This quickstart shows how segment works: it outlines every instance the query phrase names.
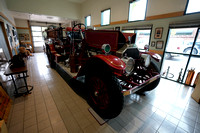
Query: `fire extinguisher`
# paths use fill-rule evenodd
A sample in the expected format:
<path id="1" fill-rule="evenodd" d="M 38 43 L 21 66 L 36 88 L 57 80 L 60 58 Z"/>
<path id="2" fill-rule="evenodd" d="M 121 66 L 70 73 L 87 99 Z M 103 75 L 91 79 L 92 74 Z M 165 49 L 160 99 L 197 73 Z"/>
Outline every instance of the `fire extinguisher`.
<path id="1" fill-rule="evenodd" d="M 196 69 L 192 68 L 190 69 L 192 70 L 188 70 L 188 74 L 185 82 L 186 85 L 191 85 L 192 80 L 194 76 L 195 72 L 194 70 Z"/>

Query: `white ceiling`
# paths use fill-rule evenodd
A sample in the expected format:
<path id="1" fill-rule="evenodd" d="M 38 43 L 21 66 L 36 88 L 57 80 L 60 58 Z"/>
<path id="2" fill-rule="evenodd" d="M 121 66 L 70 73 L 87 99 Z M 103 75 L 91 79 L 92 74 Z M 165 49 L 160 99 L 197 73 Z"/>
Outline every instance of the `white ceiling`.
<path id="1" fill-rule="evenodd" d="M 67 0 L 69 1 L 77 3 L 82 3 L 87 0 Z"/>
<path id="2" fill-rule="evenodd" d="M 14 18 L 17 19 L 23 19 L 33 21 L 42 22 L 46 22 L 59 23 L 66 24 L 71 22 L 72 21 L 77 21 L 75 20 L 71 20 L 67 18 L 64 18 L 56 16 L 43 15 L 35 14 L 25 13 L 13 11 L 10 11 Z M 68 0 L 68 1 L 76 3 L 82 3 L 86 1 L 87 0 Z"/>
<path id="3" fill-rule="evenodd" d="M 70 22 L 74 20 L 66 19 L 68 18 L 63 18 L 55 16 L 43 15 L 34 14 L 24 13 L 12 11 L 10 11 L 14 18 L 17 19 L 23 19 L 31 21 L 44 22 L 60 23 L 61 23 L 65 24 Z M 78 1 L 82 1 L 80 0 L 75 0 Z"/>

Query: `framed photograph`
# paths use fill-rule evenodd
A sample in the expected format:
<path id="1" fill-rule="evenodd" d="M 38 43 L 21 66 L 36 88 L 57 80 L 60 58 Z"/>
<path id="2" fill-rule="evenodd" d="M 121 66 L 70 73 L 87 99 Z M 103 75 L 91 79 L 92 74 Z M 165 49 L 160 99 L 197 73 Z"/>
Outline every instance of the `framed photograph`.
<path id="1" fill-rule="evenodd" d="M 120 31 L 120 27 L 115 27 L 115 30 Z"/>
<path id="2" fill-rule="evenodd" d="M 24 37 L 25 41 L 29 41 L 30 40 L 29 35 L 27 32 L 25 35 L 24 33 Z"/>
<path id="3" fill-rule="evenodd" d="M 164 41 L 157 41 L 156 44 L 156 49 L 162 49 L 163 47 Z"/>
<path id="4" fill-rule="evenodd" d="M 155 41 L 152 41 L 151 43 L 151 47 L 155 47 Z"/>
<path id="5" fill-rule="evenodd" d="M 154 38 L 157 39 L 161 39 L 162 37 L 163 28 L 161 27 L 159 27 L 155 29 L 155 34 Z"/>
<path id="6" fill-rule="evenodd" d="M 20 33 L 19 35 L 19 39 L 22 41 L 29 41 L 30 39 L 29 34 L 27 33 Z"/>

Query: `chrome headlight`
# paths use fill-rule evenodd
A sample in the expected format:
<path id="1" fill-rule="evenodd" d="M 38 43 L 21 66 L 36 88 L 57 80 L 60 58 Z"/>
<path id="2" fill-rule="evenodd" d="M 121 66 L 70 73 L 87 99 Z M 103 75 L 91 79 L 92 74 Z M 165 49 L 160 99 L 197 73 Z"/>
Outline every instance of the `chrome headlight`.
<path id="1" fill-rule="evenodd" d="M 146 68 L 147 67 L 149 66 L 151 62 L 151 58 L 150 55 L 146 54 L 142 54 L 141 56 L 144 60 L 144 64 Z"/>
<path id="2" fill-rule="evenodd" d="M 135 61 L 133 58 L 130 57 L 126 59 L 122 58 L 122 59 L 125 63 L 126 64 L 126 68 L 125 69 L 126 73 L 130 74 L 133 70 L 134 69 Z"/>
<path id="3" fill-rule="evenodd" d="M 103 52 L 106 54 L 108 54 L 111 50 L 111 46 L 108 44 L 103 44 L 102 47 Z"/>

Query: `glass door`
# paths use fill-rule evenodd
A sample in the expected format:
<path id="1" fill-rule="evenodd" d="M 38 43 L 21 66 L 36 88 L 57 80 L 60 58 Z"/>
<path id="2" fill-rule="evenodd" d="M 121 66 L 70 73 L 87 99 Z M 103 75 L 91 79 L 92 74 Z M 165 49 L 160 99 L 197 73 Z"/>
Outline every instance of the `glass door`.
<path id="1" fill-rule="evenodd" d="M 164 57 L 161 72 L 161 76 L 165 78 L 183 83 L 185 82 L 185 78 L 187 70 L 187 69 L 191 69 L 188 66 L 188 64 L 190 60 L 191 54 L 195 54 L 196 55 L 197 53 L 194 49 L 193 51 L 193 46 L 197 32 L 198 28 L 196 27 L 194 28 L 170 28 L 169 31 L 168 38 L 164 55 Z"/>
<path id="2" fill-rule="evenodd" d="M 34 46 L 35 52 L 42 52 L 43 50 L 43 46 L 45 45 L 44 40 L 42 34 L 42 33 L 46 28 L 47 30 L 47 27 L 35 26 L 31 26 L 32 33 Z"/>
<path id="3" fill-rule="evenodd" d="M 197 75 L 200 71 L 200 29 L 198 29 L 198 33 L 196 38 L 194 42 L 195 43 L 189 42 L 187 44 L 187 48 L 186 48 L 189 52 L 186 54 L 190 54 L 190 61 L 188 63 L 188 68 L 185 75 L 184 76 L 184 80 L 182 81 L 185 81 L 187 76 L 188 70 L 194 69 L 195 73 L 194 72 L 194 76 L 192 80 L 191 85 L 193 85 Z M 191 51 L 192 49 L 192 53 Z"/>

